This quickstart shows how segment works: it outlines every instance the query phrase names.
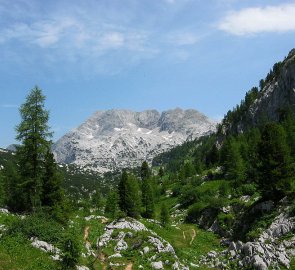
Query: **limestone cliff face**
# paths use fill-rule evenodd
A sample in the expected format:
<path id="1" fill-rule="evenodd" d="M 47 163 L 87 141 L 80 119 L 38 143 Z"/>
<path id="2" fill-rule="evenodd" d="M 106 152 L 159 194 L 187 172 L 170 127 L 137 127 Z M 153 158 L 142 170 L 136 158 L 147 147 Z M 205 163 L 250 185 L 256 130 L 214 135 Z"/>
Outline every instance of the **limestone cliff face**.
<path id="1" fill-rule="evenodd" d="M 248 100 L 245 99 L 234 111 L 229 111 L 225 118 L 223 119 L 220 131 L 221 134 L 234 133 L 241 133 L 254 126 L 254 127 L 260 125 L 264 120 L 278 121 L 283 110 L 291 108 L 295 114 L 295 49 L 293 49 L 285 59 L 285 60 L 274 65 L 273 69 L 267 76 L 262 89 L 254 88 L 246 94 L 248 95 Z M 249 101 L 249 97 L 254 95 L 257 97 L 253 100 Z"/>
<path id="2" fill-rule="evenodd" d="M 155 110 L 148 110 L 141 112 L 135 112 L 128 110 L 118 110 L 98 111 L 76 129 L 66 134 L 54 144 L 53 149 L 56 159 L 60 163 L 76 164 L 82 167 L 100 172 L 105 172 L 127 167 L 134 167 L 140 165 L 143 160 L 151 161 L 153 157 L 187 140 L 193 139 L 214 131 L 217 124 L 196 110 L 184 110 L 177 108 L 176 109 L 165 111 L 161 113 Z"/>
<path id="3" fill-rule="evenodd" d="M 295 49 L 293 49 L 288 56 L 284 61 L 282 67 L 278 76 L 274 80 L 270 82 L 263 88 L 261 97 L 256 100 L 252 106 L 250 112 L 252 114 L 252 118 L 256 120 L 256 123 L 260 115 L 265 114 L 272 120 L 278 120 L 279 114 L 279 110 L 290 106 L 295 113 Z"/>

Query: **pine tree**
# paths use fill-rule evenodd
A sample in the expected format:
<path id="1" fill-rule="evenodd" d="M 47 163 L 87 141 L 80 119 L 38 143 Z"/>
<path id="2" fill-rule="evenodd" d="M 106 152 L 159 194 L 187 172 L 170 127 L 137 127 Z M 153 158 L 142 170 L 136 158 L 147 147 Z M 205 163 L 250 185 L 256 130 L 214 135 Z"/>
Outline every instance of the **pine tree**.
<path id="1" fill-rule="evenodd" d="M 62 259 L 61 263 L 62 265 L 62 269 L 68 269 L 68 270 L 72 269 L 76 269 L 76 265 L 79 261 L 80 256 L 81 252 L 81 248 L 80 244 L 78 240 L 79 239 L 75 233 L 67 233 L 63 236 L 61 250 L 62 248 Z"/>
<path id="2" fill-rule="evenodd" d="M 49 116 L 48 111 L 44 109 L 44 105 L 45 97 L 40 89 L 36 86 L 28 95 L 25 102 L 20 108 L 21 122 L 17 127 L 17 139 L 22 143 L 17 148 L 16 154 L 18 165 L 19 182 L 18 186 L 21 191 L 23 201 L 22 210 L 29 211 L 34 210 L 42 205 L 51 207 L 62 201 L 61 177 L 57 172 L 57 167 L 53 155 L 50 151 L 51 147 L 51 141 L 48 139 L 53 135 L 49 130 L 48 122 Z"/>
<path id="3" fill-rule="evenodd" d="M 164 175 L 164 170 L 162 166 L 161 166 L 159 170 L 158 176 L 159 174 L 160 179 L 162 179 Z"/>
<path id="4" fill-rule="evenodd" d="M 142 183 L 142 204 L 144 208 L 144 216 L 147 218 L 153 218 L 155 209 L 154 196 L 153 188 L 152 187 L 150 178 L 146 179 L 144 179 Z"/>
<path id="5" fill-rule="evenodd" d="M 279 195 L 280 192 L 288 192 L 292 184 L 292 174 L 293 170 L 291 165 L 290 152 L 286 142 L 286 134 L 284 130 L 281 125 L 274 123 L 266 124 L 262 132 L 261 141 L 258 146 L 258 154 L 260 162 L 258 169 L 259 171 L 259 185 L 264 195 L 269 196 Z"/>
<path id="6" fill-rule="evenodd" d="M 125 196 L 126 202 L 126 215 L 134 218 L 138 218 L 140 214 L 141 199 L 140 198 L 139 191 L 139 187 L 137 179 L 133 176 L 135 175 L 129 175 L 126 184 L 126 198 Z"/>
<path id="7" fill-rule="evenodd" d="M 141 179 L 143 180 L 149 178 L 151 176 L 151 172 L 148 164 L 147 161 L 145 161 L 142 163 L 141 170 Z"/>
<path id="8" fill-rule="evenodd" d="M 145 160 L 142 164 L 141 169 L 141 177 L 142 181 L 141 185 L 142 197 L 142 204 L 144 208 L 144 212 L 143 215 L 147 218 L 152 218 L 154 214 L 154 207 L 155 209 L 154 200 L 154 194 L 151 181 L 151 176 L 150 169 L 148 164 Z"/>
<path id="9" fill-rule="evenodd" d="M 235 180 L 237 184 L 245 179 L 245 165 L 240 152 L 239 148 L 239 144 L 232 137 L 228 137 L 230 138 L 227 138 L 222 148 L 221 155 L 222 164 L 224 168 L 226 178 L 230 180 Z"/>
<path id="10" fill-rule="evenodd" d="M 44 108 L 45 97 L 42 93 L 40 89 L 36 86 L 30 93 L 27 98 L 25 103 L 21 106 L 20 111 L 22 121 L 17 127 L 17 139 L 22 143 L 17 149 L 17 155 L 19 167 L 19 172 L 22 182 L 21 187 L 25 197 L 25 206 L 26 210 L 30 210 L 42 205 L 41 204 L 42 190 L 42 178 L 44 170 L 44 161 L 47 150 L 51 147 L 48 139 L 51 135 L 48 124 L 49 113 Z"/>
<path id="11" fill-rule="evenodd" d="M 105 212 L 109 217 L 114 218 L 116 217 L 119 211 L 119 199 L 118 192 L 116 191 L 110 191 L 107 197 L 105 208 Z"/>
<path id="12" fill-rule="evenodd" d="M 45 171 L 44 172 L 42 186 L 42 205 L 52 207 L 57 204 L 61 203 L 63 199 L 63 191 L 61 187 L 62 179 L 62 178 L 60 174 L 57 169 L 57 165 L 54 159 L 54 155 L 48 150 L 45 156 L 44 167 Z"/>
<path id="13" fill-rule="evenodd" d="M 26 199 L 20 187 L 20 178 L 17 172 L 16 166 L 10 161 L 9 161 L 5 164 L 3 172 L 3 186 L 5 195 L 5 199 L 4 201 L 10 211 L 23 211 L 27 209 L 25 207 L 26 203 Z"/>
<path id="14" fill-rule="evenodd" d="M 128 174 L 126 170 L 123 170 L 120 181 L 118 185 L 119 201 L 119 206 L 122 211 L 125 212 L 127 211 L 126 200 L 127 188 Z"/>

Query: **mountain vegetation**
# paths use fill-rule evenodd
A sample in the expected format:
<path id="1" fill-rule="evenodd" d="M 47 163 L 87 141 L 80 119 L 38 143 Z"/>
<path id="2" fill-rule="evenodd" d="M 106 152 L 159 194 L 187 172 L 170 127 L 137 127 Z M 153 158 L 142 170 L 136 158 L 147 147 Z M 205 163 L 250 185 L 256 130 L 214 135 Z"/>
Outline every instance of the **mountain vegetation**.
<path id="1" fill-rule="evenodd" d="M 295 52 L 293 49 L 285 60 L 276 64 L 258 87 L 253 87 L 238 106 L 227 113 L 215 132 L 186 142 L 154 158 L 152 164 L 144 160 L 139 167 L 122 169 L 102 176 L 71 165 L 57 164 L 51 151 L 51 133 L 47 123 L 49 115 L 44 106 L 45 98 L 38 86 L 33 89 L 20 109 L 21 122 L 17 127 L 17 138 L 20 143 L 15 152 L 0 149 L 0 217 L 0 269 L 76 269 L 80 270 L 95 269 L 285 269 L 294 269 L 295 265 L 295 202 L 295 120 L 292 95 L 295 84 Z"/>

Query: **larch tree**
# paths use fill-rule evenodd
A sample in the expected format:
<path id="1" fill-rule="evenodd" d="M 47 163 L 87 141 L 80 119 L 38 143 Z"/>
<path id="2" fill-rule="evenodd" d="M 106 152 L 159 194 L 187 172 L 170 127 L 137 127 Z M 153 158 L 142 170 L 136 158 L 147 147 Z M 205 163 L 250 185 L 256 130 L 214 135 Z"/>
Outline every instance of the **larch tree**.
<path id="1" fill-rule="evenodd" d="M 31 91 L 27 97 L 25 103 L 20 107 L 21 123 L 16 127 L 17 135 L 16 139 L 20 142 L 20 146 L 17 147 L 16 153 L 18 165 L 18 172 L 20 180 L 19 187 L 22 192 L 23 204 L 23 210 L 30 211 L 40 207 L 44 201 L 49 204 L 53 203 L 49 197 L 45 198 L 43 196 L 43 189 L 45 188 L 46 192 L 50 192 L 49 196 L 58 196 L 56 190 L 58 189 L 59 181 L 55 175 L 54 170 L 54 162 L 52 154 L 48 154 L 51 150 L 51 143 L 50 139 L 52 135 L 49 129 L 48 121 L 49 119 L 49 112 L 44 107 L 45 96 L 42 93 L 41 89 L 36 86 Z M 49 187 L 52 183 L 53 186 Z"/>

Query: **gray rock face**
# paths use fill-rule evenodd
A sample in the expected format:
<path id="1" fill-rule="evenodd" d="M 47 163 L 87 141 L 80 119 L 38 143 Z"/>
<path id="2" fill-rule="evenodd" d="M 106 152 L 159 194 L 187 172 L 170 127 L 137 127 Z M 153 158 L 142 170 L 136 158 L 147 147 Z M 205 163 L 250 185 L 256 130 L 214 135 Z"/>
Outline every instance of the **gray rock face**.
<path id="1" fill-rule="evenodd" d="M 165 111 L 161 114 L 155 110 L 149 110 L 141 112 L 135 112 L 127 110 L 118 110 L 98 111 L 77 128 L 65 135 L 54 144 L 53 149 L 56 159 L 60 163 L 71 163 L 100 172 L 104 172 L 126 167 L 132 167 L 140 165 L 143 160 L 151 161 L 153 157 L 167 150 L 188 140 L 196 138 L 215 130 L 216 123 L 212 121 L 202 114 L 195 110 L 184 110 L 177 108 L 177 109 Z"/>
<path id="2" fill-rule="evenodd" d="M 229 242 L 228 249 L 219 253 L 212 251 L 205 256 L 202 257 L 200 263 L 208 265 L 212 265 L 215 267 L 220 267 L 219 263 L 222 261 L 225 263 L 225 267 L 220 269 L 228 269 L 226 265 L 226 257 L 230 258 L 231 261 L 234 261 L 242 268 L 262 270 L 266 270 L 272 267 L 277 267 L 278 265 L 282 265 L 289 269 L 290 265 L 290 258 L 293 253 L 295 245 L 295 237 L 293 237 L 287 241 L 285 240 L 281 241 L 279 238 L 293 231 L 295 218 L 293 217 L 289 217 L 286 213 L 286 209 L 281 209 L 281 213 L 277 216 L 269 227 L 259 237 L 259 238 L 252 242 L 242 243 L 241 241 L 233 242 Z"/>
<path id="3" fill-rule="evenodd" d="M 247 119 L 248 124 L 251 126 L 256 126 L 260 124 L 261 120 L 266 117 L 270 120 L 275 121 L 279 120 L 280 116 L 280 112 L 282 109 L 291 108 L 295 113 L 295 106 L 294 108 L 295 100 L 295 48 L 289 54 L 287 58 L 283 61 L 282 66 L 278 75 L 273 79 L 266 83 L 259 96 L 249 108 L 240 118 L 241 120 L 233 125 L 223 126 L 223 132 L 226 133 L 227 129 L 231 129 L 235 130 L 240 133 L 244 132 L 246 128 L 245 125 L 245 119 Z"/>

